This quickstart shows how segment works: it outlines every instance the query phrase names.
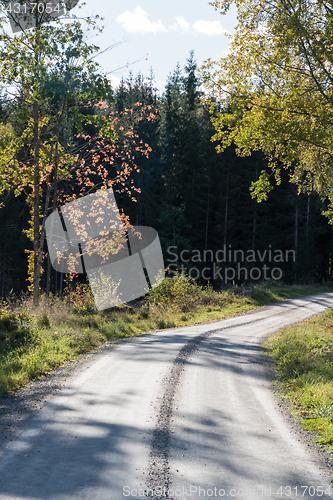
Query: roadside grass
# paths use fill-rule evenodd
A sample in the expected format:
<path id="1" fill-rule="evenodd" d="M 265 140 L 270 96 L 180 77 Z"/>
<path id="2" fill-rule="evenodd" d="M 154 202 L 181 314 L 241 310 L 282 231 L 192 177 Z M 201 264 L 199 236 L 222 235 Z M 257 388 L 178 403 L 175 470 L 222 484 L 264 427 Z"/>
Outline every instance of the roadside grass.
<path id="1" fill-rule="evenodd" d="M 326 445 L 329 451 L 333 453 L 333 309 L 312 319 L 305 321 L 298 325 L 284 329 L 267 340 L 264 345 L 267 354 L 275 361 L 277 370 L 276 387 L 281 398 L 285 400 L 291 413 L 299 418 L 302 426 L 306 430 L 314 433 L 314 441 L 321 445 Z"/>
<path id="2" fill-rule="evenodd" d="M 217 320 L 243 313 L 255 308 L 288 298 L 329 291 L 333 291 L 333 287 L 317 285 L 307 286 L 286 286 L 279 284 L 268 284 L 252 287 L 252 295 L 244 295 L 241 287 L 234 287 L 217 293 L 210 286 L 202 288 L 195 281 L 184 275 L 179 274 L 172 278 L 166 278 L 161 285 L 143 299 L 105 311 L 97 312 L 90 289 L 88 285 L 78 285 L 62 299 L 52 297 L 48 300 L 42 296 L 38 308 L 34 308 L 30 297 L 12 298 L 0 305 L 0 395 L 12 393 L 34 379 L 47 376 L 51 370 L 107 342 L 115 342 L 128 337 L 140 335 L 157 330 L 174 328 Z"/>

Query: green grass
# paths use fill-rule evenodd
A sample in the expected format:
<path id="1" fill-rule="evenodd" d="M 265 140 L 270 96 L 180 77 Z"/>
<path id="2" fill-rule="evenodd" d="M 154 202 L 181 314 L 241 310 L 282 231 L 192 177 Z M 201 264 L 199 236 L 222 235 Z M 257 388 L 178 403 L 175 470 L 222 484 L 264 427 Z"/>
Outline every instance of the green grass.
<path id="1" fill-rule="evenodd" d="M 223 319 L 279 300 L 332 290 L 332 288 L 320 286 L 296 286 L 270 285 L 253 287 L 252 296 L 243 296 L 241 288 L 236 287 L 222 292 L 214 292 L 211 287 L 201 288 L 187 276 L 179 275 L 172 278 L 166 278 L 163 283 L 143 300 L 100 312 L 96 312 L 90 289 L 87 285 L 77 285 L 75 289 L 67 292 L 67 298 L 62 300 L 54 298 L 48 301 L 43 297 L 38 308 L 34 308 L 30 298 L 15 300 L 0 305 L 0 394 L 12 393 L 33 379 L 46 376 L 52 369 L 109 341 L 115 341 L 161 329 L 166 329 Z"/>
<path id="2" fill-rule="evenodd" d="M 314 441 L 323 445 L 327 445 L 329 451 L 333 453 L 333 309 L 328 312 L 295 326 L 284 329 L 266 341 L 265 345 L 266 351 L 275 361 L 277 369 L 277 386 L 280 396 L 285 399 L 291 412 L 299 418 L 304 429 L 315 433 Z"/>

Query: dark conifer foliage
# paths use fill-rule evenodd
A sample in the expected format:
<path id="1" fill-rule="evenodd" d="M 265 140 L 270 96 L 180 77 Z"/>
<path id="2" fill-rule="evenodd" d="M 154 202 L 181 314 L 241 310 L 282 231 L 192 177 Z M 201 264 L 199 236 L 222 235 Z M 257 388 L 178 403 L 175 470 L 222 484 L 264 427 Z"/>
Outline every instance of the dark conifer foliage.
<path id="1" fill-rule="evenodd" d="M 315 194 L 298 194 L 296 186 L 289 182 L 287 172 L 282 171 L 281 182 L 270 194 L 267 201 L 260 203 L 251 198 L 249 188 L 267 165 L 260 151 L 249 157 L 238 157 L 233 146 L 219 155 L 211 138 L 214 134 L 208 108 L 201 102 L 202 92 L 194 55 L 191 51 L 183 69 L 178 63 L 168 78 L 162 97 L 158 95 L 152 71 L 149 78 L 140 75 L 123 80 L 115 91 L 115 111 L 122 113 L 141 102 L 157 112 L 157 119 L 136 123 L 135 132 L 143 142 L 149 144 L 151 151 L 148 158 L 139 154 L 135 160 L 141 170 L 133 173 L 134 184 L 140 189 L 135 204 L 126 196 L 116 195 L 118 204 L 130 218 L 132 224 L 153 226 L 159 233 L 166 265 L 173 269 L 185 269 L 204 285 L 209 281 L 218 289 L 225 285 L 223 268 L 242 269 L 233 277 L 230 271 L 228 284 L 258 282 L 264 278 L 263 272 L 259 278 L 255 268 L 281 268 L 282 276 L 276 270 L 276 277 L 285 282 L 319 282 L 332 279 L 333 251 L 333 232 L 322 212 L 326 204 Z M 27 229 L 28 214 L 22 196 L 15 198 L 12 193 L 7 193 L 1 201 L 0 218 L 0 293 L 4 298 L 13 289 L 16 293 L 26 289 L 27 268 L 25 251 L 31 243 L 22 231 Z M 0 105 L 0 121 L 7 124 L 11 112 L 4 102 Z M 56 276 L 53 272 L 51 290 L 57 290 L 55 282 Z M 46 286 L 46 258 L 42 286 Z M 257 257 L 245 261 L 249 253 Z M 266 278 L 272 279 L 269 271 Z"/>
<path id="2" fill-rule="evenodd" d="M 28 223 L 29 213 L 22 197 L 15 198 L 12 193 L 7 193 L 7 195 L 0 200 L 4 205 L 0 210 L 0 297 L 7 297 L 12 291 L 16 292 L 25 291 L 27 287 L 27 266 L 25 249 L 31 249 L 31 243 L 23 231 L 28 229 Z"/>

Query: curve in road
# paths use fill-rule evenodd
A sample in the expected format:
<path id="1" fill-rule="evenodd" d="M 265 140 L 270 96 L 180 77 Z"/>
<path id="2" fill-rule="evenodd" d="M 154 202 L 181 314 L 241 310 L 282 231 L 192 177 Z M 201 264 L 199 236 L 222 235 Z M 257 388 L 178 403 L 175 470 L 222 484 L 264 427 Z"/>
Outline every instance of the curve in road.
<path id="1" fill-rule="evenodd" d="M 283 302 L 239 316 L 216 322 L 159 332 L 136 338 L 100 355 L 97 360 L 67 382 L 61 393 L 55 396 L 39 411 L 25 422 L 23 426 L 0 451 L 0 500 L 118 500 L 122 498 L 139 499 L 148 495 L 157 498 L 245 498 L 249 500 L 261 498 L 333 498 L 329 471 L 319 459 L 317 453 L 303 442 L 287 421 L 272 391 L 260 353 L 261 340 L 284 327 L 318 314 L 333 306 L 333 294 L 327 293 Z"/>

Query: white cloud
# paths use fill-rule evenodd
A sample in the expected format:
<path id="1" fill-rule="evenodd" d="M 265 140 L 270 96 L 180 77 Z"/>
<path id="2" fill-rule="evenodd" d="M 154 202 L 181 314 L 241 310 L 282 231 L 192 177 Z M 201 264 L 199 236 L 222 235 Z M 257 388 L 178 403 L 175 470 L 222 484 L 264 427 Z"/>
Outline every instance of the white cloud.
<path id="1" fill-rule="evenodd" d="M 201 34 L 208 35 L 221 35 L 226 33 L 230 33 L 228 31 L 224 29 L 220 21 L 212 21 L 201 20 L 194 22 L 193 27 L 192 25 L 193 30 Z"/>
<path id="2" fill-rule="evenodd" d="M 189 23 L 181 16 L 175 17 L 176 21 L 170 28 L 171 30 L 180 31 L 183 33 L 188 33 L 191 31 L 190 27 L 190 23 Z"/>
<path id="3" fill-rule="evenodd" d="M 172 31 L 177 31 L 183 34 L 199 34 L 212 36 L 213 35 L 221 35 L 229 32 L 224 29 L 220 21 L 214 21 L 198 20 L 191 25 L 183 16 L 179 16 L 175 17 L 175 22 L 167 29 L 163 24 L 161 20 L 151 21 L 147 12 L 143 10 L 141 6 L 137 6 L 132 12 L 128 11 L 128 10 L 118 16 L 115 20 L 127 31 L 131 33 L 140 33 L 138 34 L 165 32 Z"/>
<path id="4" fill-rule="evenodd" d="M 127 11 L 119 15 L 116 19 L 117 22 L 122 25 L 125 30 L 131 33 L 141 33 L 139 34 L 149 33 L 166 32 L 167 30 L 164 26 L 160 20 L 154 22 L 150 21 L 148 17 L 148 13 L 143 10 L 139 5 L 133 12 Z"/>
<path id="5" fill-rule="evenodd" d="M 113 88 L 114 89 L 118 87 L 119 87 L 121 80 L 120 78 L 114 75 L 110 74 L 108 74 L 107 77 L 110 81 Z"/>

